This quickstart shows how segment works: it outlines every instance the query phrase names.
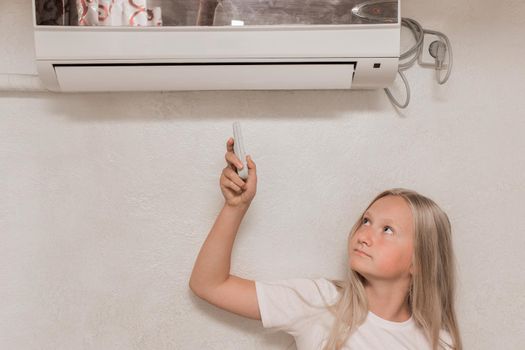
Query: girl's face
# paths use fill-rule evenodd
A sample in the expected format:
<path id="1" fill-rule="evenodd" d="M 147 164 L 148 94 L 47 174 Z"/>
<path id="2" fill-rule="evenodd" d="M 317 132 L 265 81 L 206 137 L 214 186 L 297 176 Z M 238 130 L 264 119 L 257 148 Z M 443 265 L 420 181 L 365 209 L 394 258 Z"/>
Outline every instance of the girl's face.
<path id="1" fill-rule="evenodd" d="M 413 217 L 410 207 L 402 197 L 389 195 L 381 198 L 374 202 L 364 215 L 359 227 L 352 238 L 350 238 L 348 247 L 350 268 L 362 275 L 367 279 L 394 280 L 404 278 L 412 274 L 413 242 L 414 238 Z"/>

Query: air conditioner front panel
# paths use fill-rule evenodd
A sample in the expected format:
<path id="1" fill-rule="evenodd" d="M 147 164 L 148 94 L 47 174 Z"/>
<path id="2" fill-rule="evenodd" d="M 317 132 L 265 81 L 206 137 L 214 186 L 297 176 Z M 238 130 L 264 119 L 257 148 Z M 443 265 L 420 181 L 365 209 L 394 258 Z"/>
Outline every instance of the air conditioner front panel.
<path id="1" fill-rule="evenodd" d="M 65 29 L 39 28 L 35 32 L 35 50 L 37 59 L 88 60 L 121 59 L 149 59 L 153 57 L 161 59 L 206 59 L 210 57 L 219 58 L 291 58 L 314 57 L 399 57 L 400 37 L 400 26 L 395 24 L 357 28 L 311 29 L 283 29 L 263 30 L 255 28 L 233 28 L 229 30 L 208 30 L 200 28 L 193 31 L 164 29 L 157 31 L 134 31 L 127 29 L 97 27 L 93 28 L 75 27 Z"/>
<path id="2" fill-rule="evenodd" d="M 315 63 L 259 64 L 255 63 L 243 64 L 164 64 L 160 65 L 150 64 L 146 65 L 136 64 L 121 65 L 111 64 L 55 65 L 57 81 L 61 91 L 78 92 L 101 91 L 158 91 L 181 90 L 227 90 L 322 89 L 351 89 L 355 63 L 349 62 L 344 63 Z"/>

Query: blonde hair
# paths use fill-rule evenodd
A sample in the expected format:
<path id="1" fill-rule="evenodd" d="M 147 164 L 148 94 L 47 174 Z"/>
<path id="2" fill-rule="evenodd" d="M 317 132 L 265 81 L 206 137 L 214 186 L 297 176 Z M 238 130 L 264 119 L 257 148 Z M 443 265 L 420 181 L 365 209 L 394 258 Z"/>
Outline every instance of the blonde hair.
<path id="1" fill-rule="evenodd" d="M 454 306 L 455 282 L 455 265 L 451 237 L 451 225 L 446 213 L 432 200 L 411 190 L 397 188 L 384 191 L 375 197 L 354 225 L 350 233 L 352 238 L 362 221 L 364 212 L 376 201 L 381 198 L 390 195 L 403 197 L 411 209 L 414 220 L 414 244 L 413 263 L 415 268 L 407 298 L 414 322 L 421 327 L 434 350 L 445 342 L 440 338 L 441 330 L 448 331 L 453 344 L 446 344 L 456 350 L 462 350 L 462 346 Z M 368 311 L 368 304 L 364 286 L 364 277 L 349 268 L 346 281 L 332 281 L 341 291 L 339 299 L 335 304 L 327 306 L 328 310 L 334 315 L 335 319 L 326 344 L 323 350 L 340 350 L 354 330 L 365 321 Z"/>

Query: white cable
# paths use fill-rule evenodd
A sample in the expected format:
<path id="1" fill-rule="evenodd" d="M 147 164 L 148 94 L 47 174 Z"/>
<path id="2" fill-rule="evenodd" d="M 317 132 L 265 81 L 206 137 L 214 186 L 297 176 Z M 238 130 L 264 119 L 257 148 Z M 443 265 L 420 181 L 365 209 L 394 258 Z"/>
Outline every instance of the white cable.
<path id="1" fill-rule="evenodd" d="M 387 95 L 391 101 L 393 103 L 400 108 L 406 108 L 408 105 L 410 101 L 410 89 L 409 84 L 405 76 L 402 71 L 403 70 L 398 70 L 398 73 L 401 77 L 403 81 L 406 88 L 406 98 L 405 102 L 401 105 L 395 98 L 391 93 L 389 89 L 387 88 L 384 89 Z"/>
<path id="2" fill-rule="evenodd" d="M 410 99 L 410 89 L 409 84 L 404 75 L 402 71 L 407 69 L 411 67 L 415 62 L 418 58 L 421 52 L 421 48 L 424 41 L 424 30 L 420 24 L 416 21 L 412 19 L 408 18 L 402 18 L 402 25 L 408 27 L 414 36 L 416 43 L 409 49 L 405 52 L 400 55 L 400 61 L 398 68 L 398 73 L 401 77 L 405 86 L 406 90 L 406 97 L 405 102 L 401 104 L 392 94 L 389 88 L 384 88 L 385 93 L 391 102 L 396 106 L 400 108 L 405 108 L 408 106 Z M 406 59 L 413 55 L 413 56 L 409 61 L 405 62 L 401 62 L 402 60 Z"/>
<path id="3" fill-rule="evenodd" d="M 400 61 L 398 68 L 398 73 L 403 80 L 406 90 L 406 100 L 402 105 L 392 94 L 389 88 L 384 88 L 385 93 L 391 102 L 399 108 L 403 108 L 407 107 L 410 100 L 410 88 L 407 80 L 402 71 L 408 69 L 417 61 L 421 64 L 420 59 L 422 52 L 425 34 L 430 34 L 435 35 L 444 40 L 446 49 L 448 54 L 447 72 L 444 78 L 441 80 L 441 69 L 435 64 L 436 72 L 436 79 L 439 84 L 444 84 L 449 78 L 452 68 L 453 58 L 451 45 L 447 36 L 441 32 L 425 29 L 415 20 L 408 18 L 402 18 L 401 24 L 409 29 L 414 36 L 416 43 L 409 49 L 400 55 Z M 409 59 L 408 61 L 401 62 L 403 60 Z M 440 62 L 440 68 L 442 63 Z"/>

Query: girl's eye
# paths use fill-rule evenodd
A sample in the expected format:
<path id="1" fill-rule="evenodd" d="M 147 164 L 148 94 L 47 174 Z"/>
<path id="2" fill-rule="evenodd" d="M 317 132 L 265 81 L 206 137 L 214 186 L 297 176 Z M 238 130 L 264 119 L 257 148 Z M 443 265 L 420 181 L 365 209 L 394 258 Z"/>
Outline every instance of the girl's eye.
<path id="1" fill-rule="evenodd" d="M 391 227 L 387 226 L 385 226 L 385 230 L 386 229 L 390 230 L 390 234 L 393 234 L 393 231 Z"/>
<path id="2" fill-rule="evenodd" d="M 364 225 L 366 223 L 365 220 L 368 222 L 368 219 L 367 218 L 363 218 L 362 222 L 363 222 Z"/>

